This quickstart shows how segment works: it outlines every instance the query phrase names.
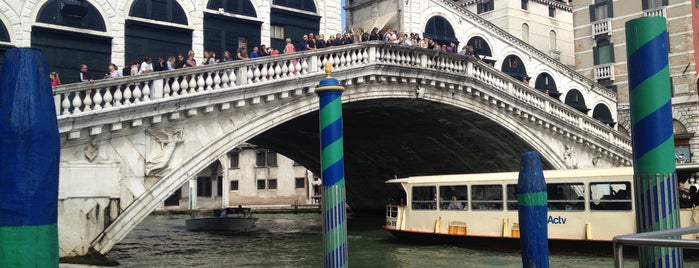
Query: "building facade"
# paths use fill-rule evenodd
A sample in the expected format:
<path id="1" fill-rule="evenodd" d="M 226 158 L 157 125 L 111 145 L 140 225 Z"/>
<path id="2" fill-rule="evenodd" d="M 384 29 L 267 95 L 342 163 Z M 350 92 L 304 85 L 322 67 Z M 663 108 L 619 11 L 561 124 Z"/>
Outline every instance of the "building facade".
<path id="1" fill-rule="evenodd" d="M 300 205 L 317 204 L 320 196 L 320 179 L 314 176 L 312 172 L 287 157 L 272 151 L 249 144 L 245 144 L 228 153 L 225 157 L 214 162 L 183 186 L 164 202 L 164 209 L 206 209 L 226 207 L 230 206 L 285 205 L 291 206 Z"/>
<path id="2" fill-rule="evenodd" d="M 630 133 L 629 94 L 627 67 L 625 22 L 633 19 L 648 16 L 661 16 L 667 19 L 669 69 L 672 88 L 673 120 L 675 135 L 675 152 L 678 163 L 695 162 L 693 155 L 699 156 L 699 139 L 694 136 L 699 126 L 697 99 L 697 75 L 696 68 L 699 34 L 699 1 L 669 0 L 589 0 L 573 2 L 575 33 L 575 54 L 577 71 L 586 76 L 609 88 L 616 90 L 618 98 L 618 130 Z"/>
<path id="3" fill-rule="evenodd" d="M 468 0 L 458 2 L 470 11 L 477 14 L 513 35 L 532 45 L 568 66 L 574 66 L 572 10 L 571 5 L 565 1 L 547 0 L 490 0 L 484 1 Z M 346 9 L 348 10 L 347 18 L 349 27 L 368 31 L 374 27 L 384 30 L 391 28 L 406 32 L 414 23 L 409 16 L 401 16 L 404 6 L 397 0 L 348 0 Z M 423 30 L 420 36 L 435 37 L 440 40 L 453 41 L 449 38 L 455 35 L 454 31 L 463 31 L 467 29 L 453 29 L 448 23 L 442 22 L 438 16 L 433 20 L 425 21 L 423 25 L 419 26 Z M 428 0 L 423 0 L 421 6 L 428 6 Z M 475 42 L 471 42 L 467 44 L 475 47 L 479 45 Z M 478 54 L 488 56 L 489 52 L 484 52 Z M 466 44 L 460 44 L 460 48 Z"/>
<path id="4" fill-rule="evenodd" d="M 340 1 L 332 0 L 170 0 L 127 0 L 117 1 L 95 0 L 0 0 L 0 58 L 9 47 L 30 47 L 42 50 L 47 58 L 51 70 L 59 72 L 64 83 L 78 81 L 80 63 L 89 65 L 88 76 L 94 79 L 103 78 L 110 63 L 115 63 L 118 67 L 129 66 L 133 61 L 142 62 L 145 56 L 152 57 L 186 55 L 190 49 L 195 52 L 197 61 L 201 62 L 203 51 L 215 51 L 220 57 L 226 49 L 234 54 L 243 41 L 247 41 L 250 47 L 265 44 L 282 50 L 286 36 L 299 41 L 304 33 L 337 32 L 341 30 Z"/>
<path id="5" fill-rule="evenodd" d="M 489 0 L 485 1 L 469 0 L 462 3 L 470 11 L 476 13 L 515 36 L 532 45 L 560 62 L 569 66 L 574 66 L 575 62 L 573 43 L 573 18 L 572 7 L 567 0 Z"/>

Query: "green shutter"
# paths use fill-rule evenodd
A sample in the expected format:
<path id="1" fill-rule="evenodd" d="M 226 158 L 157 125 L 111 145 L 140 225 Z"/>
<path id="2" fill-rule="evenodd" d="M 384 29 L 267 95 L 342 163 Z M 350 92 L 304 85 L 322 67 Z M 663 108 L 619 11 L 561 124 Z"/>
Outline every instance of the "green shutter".
<path id="1" fill-rule="evenodd" d="M 599 63 L 599 54 L 598 47 L 596 46 L 594 47 L 593 48 L 593 65 L 598 65 Z"/>
<path id="2" fill-rule="evenodd" d="M 606 2 L 608 14 L 608 18 L 613 18 L 613 1 L 611 0 L 607 0 Z"/>
<path id="3" fill-rule="evenodd" d="M 610 51 L 610 56 L 609 54 L 610 62 L 615 62 L 614 50 L 615 50 L 614 48 L 614 44 L 613 43 L 609 43 Z"/>
<path id="4" fill-rule="evenodd" d="M 662 3 L 663 1 L 663 6 L 668 6 L 669 5 L 668 0 L 663 0 Z"/>
<path id="5" fill-rule="evenodd" d="M 595 14 L 596 16 L 595 11 L 595 5 L 590 5 L 589 8 L 590 22 L 592 22 L 596 21 Z M 696 0 L 698 1 L 699 1 L 699 0 Z"/>
<path id="6" fill-rule="evenodd" d="M 643 10 L 647 10 L 648 8 L 648 0 L 641 0 L 642 4 L 642 8 Z"/>

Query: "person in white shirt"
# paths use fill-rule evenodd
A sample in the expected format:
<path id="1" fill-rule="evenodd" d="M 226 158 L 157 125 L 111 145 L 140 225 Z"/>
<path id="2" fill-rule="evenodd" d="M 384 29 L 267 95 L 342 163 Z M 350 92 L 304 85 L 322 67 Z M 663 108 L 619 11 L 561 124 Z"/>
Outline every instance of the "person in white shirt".
<path id="1" fill-rule="evenodd" d="M 151 57 L 146 57 L 144 61 L 141 65 L 139 70 L 138 73 L 139 74 L 149 73 L 154 71 Z"/>
<path id="2" fill-rule="evenodd" d="M 123 76 L 121 72 L 118 71 L 118 67 L 113 63 L 112 63 L 107 67 L 109 68 L 109 72 L 106 74 L 105 79 L 108 78 L 119 78 Z"/>

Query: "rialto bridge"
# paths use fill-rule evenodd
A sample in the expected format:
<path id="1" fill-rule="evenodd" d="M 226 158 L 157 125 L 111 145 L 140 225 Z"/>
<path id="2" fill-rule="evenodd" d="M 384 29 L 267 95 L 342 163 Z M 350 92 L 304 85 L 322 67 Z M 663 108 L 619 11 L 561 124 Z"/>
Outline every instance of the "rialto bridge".
<path id="1" fill-rule="evenodd" d="M 134 227 L 176 190 L 212 163 L 224 159 L 229 151 L 246 141 L 272 149 L 317 172 L 319 168 L 318 99 L 312 90 L 324 75 L 323 64 L 330 60 L 334 76 L 347 88 L 343 94 L 345 158 L 348 204 L 356 209 L 381 208 L 387 196 L 383 182 L 388 178 L 427 174 L 466 173 L 517 170 L 521 152 L 536 149 L 541 155 L 546 169 L 562 169 L 631 165 L 631 146 L 629 137 L 616 131 L 616 94 L 449 0 L 399 1 L 410 18 L 401 21 L 405 32 L 422 32 L 426 23 L 435 17 L 459 30 L 453 34 L 458 40 L 478 42 L 496 64 L 492 65 L 474 58 L 376 42 L 363 43 L 277 56 L 106 80 L 63 85 L 54 89 L 61 141 L 61 157 L 59 199 L 59 235 L 61 256 L 106 253 Z M 132 25 L 155 24 L 168 28 L 186 27 L 178 40 L 190 40 L 179 45 L 201 51 L 206 44 L 207 28 L 204 24 L 209 16 L 250 19 L 248 15 L 232 14 L 225 7 L 219 15 L 203 10 L 201 1 L 167 1 L 187 17 L 183 26 L 131 13 L 129 6 L 145 2 L 135 1 L 81 1 L 90 4 L 86 18 L 107 18 L 104 29 L 83 31 L 103 39 L 113 37 L 111 54 L 105 58 L 124 63 L 125 49 L 135 40 Z M 1 1 L 0 47 L 57 45 L 39 31 L 32 31 L 32 25 L 63 31 L 76 30 L 64 25 L 54 26 L 44 20 L 43 6 L 57 1 L 25 1 L 21 6 Z M 324 7 L 337 1 L 316 1 L 320 30 L 333 31 L 339 28 L 331 19 L 340 17 Z M 248 6 L 292 12 L 293 8 L 277 7 L 278 1 L 260 1 Z M 260 14 L 255 23 L 262 23 L 261 40 L 267 40 L 269 15 Z M 532 76 L 528 84 L 515 77 Z M 87 47 L 95 40 L 81 37 Z"/>
<path id="2" fill-rule="evenodd" d="M 78 255 L 92 251 L 105 253 L 169 196 L 199 172 L 243 142 L 251 142 L 278 152 L 317 172 L 319 167 L 318 98 L 312 90 L 324 74 L 322 66 L 327 60 L 333 64 L 333 75 L 347 88 L 343 94 L 345 155 L 348 204 L 357 209 L 381 208 L 386 197 L 383 181 L 394 176 L 517 170 L 521 153 L 528 150 L 540 151 L 546 169 L 561 169 L 629 165 L 631 157 L 630 139 L 607 125 L 513 78 L 474 58 L 379 43 L 363 43 L 335 48 L 136 76 L 127 78 L 66 85 L 55 88 L 55 98 L 61 136 L 59 232 L 74 234 L 60 237 L 61 254 Z M 599 97 L 613 106 L 612 98 Z M 570 78 L 570 84 L 580 83 Z"/>

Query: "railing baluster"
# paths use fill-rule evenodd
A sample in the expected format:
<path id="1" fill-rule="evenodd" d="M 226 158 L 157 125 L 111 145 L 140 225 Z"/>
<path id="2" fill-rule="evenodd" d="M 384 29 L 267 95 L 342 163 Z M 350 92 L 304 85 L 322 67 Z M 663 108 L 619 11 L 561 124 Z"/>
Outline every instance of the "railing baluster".
<path id="1" fill-rule="evenodd" d="M 196 86 L 196 92 L 201 92 L 205 90 L 205 87 L 206 83 L 203 77 L 204 75 L 205 74 L 200 74 L 198 75 L 197 76 L 196 83 L 195 88 Z"/>

